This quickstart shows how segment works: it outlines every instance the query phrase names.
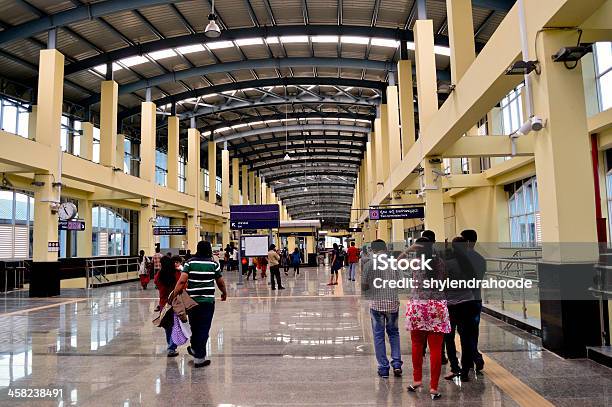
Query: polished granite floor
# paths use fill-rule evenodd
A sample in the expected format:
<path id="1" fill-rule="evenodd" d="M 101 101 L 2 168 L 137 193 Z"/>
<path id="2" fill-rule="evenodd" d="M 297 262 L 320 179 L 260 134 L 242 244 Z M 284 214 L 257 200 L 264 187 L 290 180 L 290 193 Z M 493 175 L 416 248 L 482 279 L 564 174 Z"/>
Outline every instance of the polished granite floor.
<path id="1" fill-rule="evenodd" d="M 61 297 L 49 299 L 28 299 L 23 292 L 0 297 L 0 405 L 105 406 L 333 406 L 408 406 L 417 405 L 506 406 L 547 404 L 525 396 L 525 389 L 534 391 L 553 405 L 578 407 L 612 405 L 612 371 L 587 360 L 564 360 L 542 349 L 539 339 L 484 315 L 481 327 L 481 350 L 491 359 L 490 372 L 469 383 L 441 382 L 443 398 L 432 403 L 425 394 L 410 394 L 405 391 L 411 379 L 409 338 L 405 331 L 401 330 L 405 374 L 403 378 L 377 378 L 367 304 L 359 296 L 356 283 L 343 281 L 336 287 L 327 286 L 327 269 L 306 269 L 296 278 L 283 276 L 286 291 L 272 291 L 263 280 L 237 285 L 236 273 L 226 273 L 231 295 L 227 302 L 217 302 L 209 346 L 212 366 L 195 370 L 183 346 L 179 358 L 166 358 L 164 332 L 151 324 L 156 291 L 139 289 L 137 282 L 90 290 L 64 290 Z M 53 388 L 62 390 L 62 398 L 51 401 L 9 398 L 8 391 L 25 388 Z"/>

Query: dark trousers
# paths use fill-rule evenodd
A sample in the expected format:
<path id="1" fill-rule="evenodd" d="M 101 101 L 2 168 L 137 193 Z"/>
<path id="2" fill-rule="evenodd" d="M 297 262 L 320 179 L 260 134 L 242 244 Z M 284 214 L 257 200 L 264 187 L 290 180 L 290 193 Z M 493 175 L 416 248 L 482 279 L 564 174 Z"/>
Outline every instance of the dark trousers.
<path id="1" fill-rule="evenodd" d="M 253 280 L 256 280 L 256 269 L 254 265 L 249 265 L 246 279 L 248 280 L 251 275 L 253 275 Z"/>
<path id="2" fill-rule="evenodd" d="M 212 322 L 215 306 L 214 302 L 212 303 L 200 303 L 196 306 L 188 310 L 189 322 L 192 330 L 191 343 L 191 348 L 194 355 L 195 363 L 202 363 L 206 357 L 206 346 L 209 336 L 209 332 Z"/>
<path id="3" fill-rule="evenodd" d="M 280 265 L 270 266 L 271 286 L 271 288 L 274 289 L 276 288 L 275 279 L 277 284 L 279 288 L 282 287 L 281 280 L 280 269 Z"/>
<path id="4" fill-rule="evenodd" d="M 475 300 L 474 302 L 476 314 L 475 315 L 475 326 L 474 349 L 474 362 L 478 364 L 479 363 L 484 364 L 483 357 L 481 353 L 479 352 L 478 347 L 479 331 L 479 327 L 482 309 L 482 300 Z"/>
<path id="5" fill-rule="evenodd" d="M 294 276 L 299 274 L 299 270 L 300 266 L 299 264 L 294 264 L 293 267 L 294 272 Z"/>
<path id="6" fill-rule="evenodd" d="M 472 369 L 474 364 L 474 354 L 477 329 L 475 322 L 475 316 L 477 312 L 477 308 L 473 301 L 470 301 L 448 306 L 451 325 L 451 332 L 445 335 L 444 341 L 445 341 L 447 355 L 451 368 L 452 372 L 467 375 L 470 369 Z M 455 340 L 455 331 L 459 332 L 461 347 L 461 366 L 460 368 L 456 352 Z"/>

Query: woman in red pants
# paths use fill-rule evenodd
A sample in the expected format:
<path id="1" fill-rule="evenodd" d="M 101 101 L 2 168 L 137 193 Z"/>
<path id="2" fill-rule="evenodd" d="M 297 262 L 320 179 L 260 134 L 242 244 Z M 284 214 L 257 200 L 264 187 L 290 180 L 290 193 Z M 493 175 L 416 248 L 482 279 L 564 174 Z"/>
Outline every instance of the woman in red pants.
<path id="1" fill-rule="evenodd" d="M 438 258 L 433 258 L 433 243 L 425 238 L 419 238 L 410 250 L 415 252 L 417 259 L 430 267 L 421 267 L 426 270 L 413 270 L 413 278 L 417 281 L 420 288 L 414 289 L 411 299 L 407 302 L 406 323 L 406 328 L 411 332 L 413 373 L 413 384 L 407 387 L 409 392 L 416 392 L 422 385 L 422 369 L 425 345 L 429 345 L 430 359 L 430 395 L 432 400 L 438 400 L 441 396 L 438 390 L 438 386 L 441 369 L 441 357 L 444 334 L 449 333 L 451 329 L 445 294 L 435 289 L 422 289 L 422 281 L 431 279 L 444 280 L 444 263 Z"/>

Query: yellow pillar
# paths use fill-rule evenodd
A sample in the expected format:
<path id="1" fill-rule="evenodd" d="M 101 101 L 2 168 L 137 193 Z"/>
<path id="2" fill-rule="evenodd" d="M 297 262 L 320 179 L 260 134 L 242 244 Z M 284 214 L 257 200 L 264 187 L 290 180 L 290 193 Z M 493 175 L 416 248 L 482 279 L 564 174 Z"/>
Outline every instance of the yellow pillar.
<path id="1" fill-rule="evenodd" d="M 262 202 L 262 183 L 261 178 L 257 177 L 255 180 L 255 198 L 254 202 L 257 204 L 261 204 Z"/>
<path id="2" fill-rule="evenodd" d="M 374 158 L 373 169 L 375 168 L 375 171 L 373 171 L 373 175 L 375 174 L 373 181 L 374 182 L 373 189 L 373 196 L 377 193 L 379 189 L 382 189 L 385 180 L 384 173 L 384 160 L 383 151 L 384 151 L 382 138 L 383 134 L 381 119 L 376 117 L 375 122 L 375 127 L 373 147 L 374 147 L 373 154 Z"/>
<path id="3" fill-rule="evenodd" d="M 375 188 L 375 173 L 373 160 L 374 158 L 373 149 L 373 145 L 374 133 L 371 133 L 370 137 L 372 141 L 368 141 L 366 144 L 366 151 L 365 168 L 366 180 L 365 184 L 366 188 L 366 194 L 365 204 L 368 208 L 374 194 Z"/>
<path id="4" fill-rule="evenodd" d="M 31 109 L 31 110 L 28 116 L 28 138 L 31 139 L 35 139 L 37 126 L 36 127 L 37 121 L 37 106 L 32 104 Z"/>
<path id="5" fill-rule="evenodd" d="M 267 204 L 268 202 L 268 190 L 267 185 L 265 182 L 261 182 L 261 188 L 260 186 L 261 194 L 261 204 Z"/>
<path id="6" fill-rule="evenodd" d="M 124 160 L 125 148 L 124 144 L 125 136 L 122 134 L 117 134 L 116 141 L 116 147 L 115 158 L 116 162 L 114 166 L 122 171 L 124 170 Z"/>
<path id="7" fill-rule="evenodd" d="M 209 194 L 208 201 L 213 204 L 216 204 L 216 166 L 216 143 L 213 141 L 208 141 L 208 160 L 209 182 Z"/>
<path id="8" fill-rule="evenodd" d="M 193 208 L 188 210 L 187 229 L 187 247 L 194 253 L 200 237 L 200 221 L 199 212 L 200 188 L 200 183 L 199 179 L 200 173 L 200 134 L 198 130 L 194 128 L 188 128 L 188 151 L 187 174 L 187 181 L 186 190 L 187 194 L 193 196 L 194 204 Z"/>
<path id="9" fill-rule="evenodd" d="M 241 167 L 242 177 L 241 182 L 242 204 L 248 204 L 250 196 L 249 196 L 248 177 L 249 179 L 248 169 L 246 165 L 242 165 Z"/>
<path id="10" fill-rule="evenodd" d="M 82 122 L 81 126 L 82 134 L 80 142 L 80 157 L 84 158 L 91 161 L 93 158 L 93 124 L 89 122 Z"/>
<path id="11" fill-rule="evenodd" d="M 382 183 L 386 182 L 389 177 L 390 171 L 390 161 L 388 156 L 390 148 L 389 128 L 388 111 L 388 104 L 380 104 L 380 121 L 381 137 L 378 139 L 382 141 L 381 145 L 381 149 L 380 153 L 382 158 Z"/>
<path id="12" fill-rule="evenodd" d="M 399 164 L 402 157 L 402 150 L 400 134 L 400 130 L 398 98 L 398 90 L 397 86 L 388 86 L 386 91 L 387 95 L 387 107 L 386 111 L 387 125 L 388 153 L 388 160 L 389 172 L 390 174 Z"/>
<path id="13" fill-rule="evenodd" d="M 152 198 L 143 198 L 141 201 L 141 208 L 139 211 L 139 216 L 138 229 L 139 233 L 138 238 L 138 250 L 144 250 L 146 255 L 150 256 L 154 254 L 155 242 L 152 228 L 155 223 L 155 208 L 153 207 L 154 203 Z"/>
<path id="14" fill-rule="evenodd" d="M 113 167 L 116 166 L 116 146 L 118 98 L 118 86 L 117 82 L 110 80 L 101 82 L 100 124 L 100 164 Z"/>
<path id="15" fill-rule="evenodd" d="M 406 155 L 414 143 L 415 139 L 414 101 L 412 70 L 412 62 L 409 60 L 400 60 L 398 63 L 398 81 L 399 103 L 401 126 L 402 152 L 402 157 Z"/>
<path id="16" fill-rule="evenodd" d="M 80 199 L 78 202 L 78 215 L 85 223 L 85 230 L 83 231 L 77 232 L 77 257 L 84 258 L 92 256 L 92 226 L 93 228 L 92 219 L 92 201 L 85 199 Z"/>
<path id="17" fill-rule="evenodd" d="M 184 236 L 176 235 L 171 235 L 169 241 L 170 239 L 170 247 L 173 248 L 177 248 L 181 249 L 183 245 Z M 182 218 L 170 218 L 170 225 L 173 226 L 185 226 L 184 219 Z"/>
<path id="18" fill-rule="evenodd" d="M 404 242 L 404 219 L 394 219 L 391 221 L 392 225 L 391 241 L 396 245 Z M 392 204 L 397 204 L 397 205 L 401 204 L 401 197 L 392 199 Z M 400 245 L 395 249 L 403 249 L 404 245 Z"/>
<path id="19" fill-rule="evenodd" d="M 156 157 L 155 153 L 156 145 L 156 105 L 152 102 L 141 102 L 141 133 L 140 156 L 140 178 L 147 181 L 155 182 L 155 171 Z"/>
<path id="20" fill-rule="evenodd" d="M 37 124 L 36 129 L 36 141 L 49 146 L 56 155 L 53 162 L 59 164 L 59 157 L 61 153 L 60 138 L 60 128 L 62 108 L 64 72 L 64 56 L 55 49 L 47 49 L 40 52 L 38 92 Z M 34 211 L 33 262 L 57 261 L 58 257 L 58 252 L 48 252 L 48 242 L 58 242 L 58 227 L 57 214 L 51 212 L 51 204 L 59 200 L 58 192 L 52 184 L 60 179 L 59 166 L 53 165 L 48 172 L 35 175 L 34 180 L 36 184 L 40 182 L 44 184 L 35 188 L 34 193 L 35 202 Z"/>
<path id="21" fill-rule="evenodd" d="M 421 134 L 431 119 L 438 109 L 436 68 L 434 48 L 433 20 L 417 20 L 413 29 L 415 40 L 416 70 L 418 97 L 419 126 Z"/>
<path id="22" fill-rule="evenodd" d="M 249 181 L 248 196 L 248 200 L 250 204 L 254 204 L 257 203 L 256 198 L 256 184 L 255 173 L 250 171 L 248 175 Z"/>
<path id="23" fill-rule="evenodd" d="M 239 189 L 240 179 L 239 181 L 240 176 L 239 159 L 237 158 L 232 158 L 232 204 L 236 205 L 240 203 L 240 193 Z"/>
<path id="24" fill-rule="evenodd" d="M 222 171 L 221 178 L 222 184 L 221 199 L 221 203 L 223 208 L 229 209 L 230 195 L 230 165 L 229 152 L 227 149 L 223 149 L 221 153 Z"/>
<path id="25" fill-rule="evenodd" d="M 450 43 L 451 83 L 457 84 L 475 59 L 475 50 L 474 33 L 472 13 L 472 0 L 446 0 L 449 41 Z"/>
<path id="26" fill-rule="evenodd" d="M 543 258 L 548 261 L 562 261 L 566 260 L 587 261 L 597 260 L 597 245 L 576 245 L 575 243 L 597 242 L 594 194 L 594 188 L 586 112 L 584 108 L 585 104 L 581 64 L 571 71 L 561 63 L 555 63 L 549 58 L 541 58 L 541 75 L 531 75 L 535 108 L 534 112 L 547 120 L 546 127 L 536 134 L 534 140 L 534 150 L 536 171 L 538 180 L 538 194 L 542 228 Z M 540 55 L 552 55 L 563 46 L 572 43 L 571 39 L 577 37 L 574 31 L 543 31 L 538 38 L 538 47 Z M 557 245 L 571 242 L 575 244 Z"/>
<path id="27" fill-rule="evenodd" d="M 442 177 L 436 174 L 436 172 L 442 172 L 442 167 L 439 158 L 426 158 L 423 162 L 424 171 L 425 203 L 425 228 L 434 231 L 436 235 L 436 240 L 440 242 L 444 241 L 445 237 L 443 195 L 441 179 Z"/>
<path id="28" fill-rule="evenodd" d="M 221 204 L 225 211 L 229 211 L 230 197 L 230 162 L 229 151 L 225 148 L 221 151 L 222 171 L 222 179 Z M 230 226 L 229 222 L 223 222 L 221 227 L 222 231 L 222 244 L 227 244 L 230 240 Z M 237 190 L 237 182 L 236 184 L 236 192 Z M 237 170 L 236 173 L 237 176 Z"/>
<path id="29" fill-rule="evenodd" d="M 168 164 L 167 169 L 167 188 L 174 190 L 178 190 L 178 168 L 179 146 L 179 118 L 175 116 L 171 116 L 168 118 L 167 141 L 168 148 L 167 153 L 167 162 Z"/>

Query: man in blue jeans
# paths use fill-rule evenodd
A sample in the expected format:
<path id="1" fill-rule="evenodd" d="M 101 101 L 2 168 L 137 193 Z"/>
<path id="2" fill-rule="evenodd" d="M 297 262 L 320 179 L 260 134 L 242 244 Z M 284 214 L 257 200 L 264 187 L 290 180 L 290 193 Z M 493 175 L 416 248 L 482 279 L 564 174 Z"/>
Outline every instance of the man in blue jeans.
<path id="1" fill-rule="evenodd" d="M 375 279 L 390 280 L 396 280 L 400 278 L 397 270 L 391 270 L 390 266 L 387 270 L 374 270 L 373 263 L 373 257 L 388 252 L 385 242 L 379 239 L 372 242 L 371 246 L 372 256 L 364 264 L 362 279 L 362 292 L 370 301 L 370 312 L 376 358 L 378 363 L 378 375 L 383 378 L 388 378 L 390 369 L 392 366 L 395 377 L 402 377 L 402 365 L 398 324 L 399 302 L 398 290 L 394 288 L 376 288 L 373 283 Z M 391 366 L 387 357 L 385 339 L 386 331 L 391 349 Z"/>

